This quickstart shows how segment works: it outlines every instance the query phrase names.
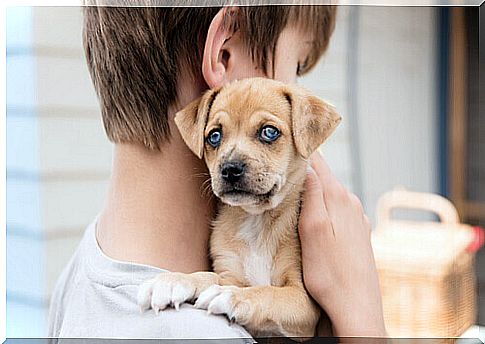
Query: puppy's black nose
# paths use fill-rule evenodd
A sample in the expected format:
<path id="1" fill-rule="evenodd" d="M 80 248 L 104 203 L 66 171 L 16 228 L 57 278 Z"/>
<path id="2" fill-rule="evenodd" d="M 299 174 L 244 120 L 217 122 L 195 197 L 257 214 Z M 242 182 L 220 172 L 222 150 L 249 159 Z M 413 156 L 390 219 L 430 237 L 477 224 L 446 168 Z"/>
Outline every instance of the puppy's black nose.
<path id="1" fill-rule="evenodd" d="M 224 180 L 230 182 L 230 183 L 234 183 L 241 179 L 241 178 L 244 174 L 245 170 L 245 165 L 243 162 L 239 161 L 229 161 L 231 162 L 226 162 L 221 165 L 221 175 Z"/>

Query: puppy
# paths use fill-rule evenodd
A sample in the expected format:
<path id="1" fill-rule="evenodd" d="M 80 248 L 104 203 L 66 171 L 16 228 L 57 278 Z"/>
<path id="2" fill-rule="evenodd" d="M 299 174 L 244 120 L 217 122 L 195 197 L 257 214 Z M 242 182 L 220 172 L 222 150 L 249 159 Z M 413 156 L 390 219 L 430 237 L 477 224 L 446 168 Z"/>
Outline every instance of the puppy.
<path id="1" fill-rule="evenodd" d="M 200 159 L 204 158 L 209 170 L 213 193 L 221 200 L 210 238 L 210 250 L 214 272 L 176 273 L 164 273 L 145 283 L 139 288 L 138 303 L 143 310 L 151 307 L 157 312 L 171 305 L 178 309 L 181 303 L 196 301 L 194 306 L 215 314 L 225 314 L 231 320 L 243 325 L 253 336 L 313 337 L 320 314 L 320 310 L 305 290 L 302 278 L 301 258 L 297 227 L 301 196 L 307 168 L 307 159 L 326 139 L 334 130 L 341 119 L 331 106 L 300 88 L 264 78 L 253 78 L 233 82 L 220 89 L 209 90 L 201 97 L 176 114 L 175 121 L 185 143 Z"/>

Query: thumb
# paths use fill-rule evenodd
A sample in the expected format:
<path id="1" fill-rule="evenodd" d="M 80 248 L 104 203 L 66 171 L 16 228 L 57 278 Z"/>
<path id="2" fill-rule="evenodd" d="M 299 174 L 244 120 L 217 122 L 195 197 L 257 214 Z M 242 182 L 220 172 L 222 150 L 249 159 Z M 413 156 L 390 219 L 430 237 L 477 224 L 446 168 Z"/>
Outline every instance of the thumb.
<path id="1" fill-rule="evenodd" d="M 322 220 L 328 218 L 328 216 L 324 201 L 322 185 L 318 176 L 312 167 L 308 167 L 305 183 L 305 188 L 302 199 L 302 205 L 300 215 L 300 230 L 307 231 L 314 227 L 319 227 Z"/>

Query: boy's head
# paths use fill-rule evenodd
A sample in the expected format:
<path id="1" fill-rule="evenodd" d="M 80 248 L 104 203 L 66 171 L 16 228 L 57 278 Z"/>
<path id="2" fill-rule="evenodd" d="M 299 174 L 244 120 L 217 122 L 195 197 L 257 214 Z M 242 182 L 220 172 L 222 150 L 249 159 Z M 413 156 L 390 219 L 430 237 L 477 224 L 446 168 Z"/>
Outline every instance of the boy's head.
<path id="1" fill-rule="evenodd" d="M 114 142 L 139 143 L 151 149 L 160 149 L 162 143 L 168 140 L 170 134 L 168 108 L 180 100 L 181 89 L 191 87 L 200 92 L 206 88 L 218 87 L 232 80 L 255 76 L 264 76 L 290 83 L 295 81 L 297 75 L 303 75 L 314 66 L 327 47 L 334 25 L 336 8 L 332 6 L 293 6 L 192 7 L 109 7 L 87 6 L 84 11 L 84 45 L 88 65 L 100 102 L 104 126 L 110 140 Z"/>

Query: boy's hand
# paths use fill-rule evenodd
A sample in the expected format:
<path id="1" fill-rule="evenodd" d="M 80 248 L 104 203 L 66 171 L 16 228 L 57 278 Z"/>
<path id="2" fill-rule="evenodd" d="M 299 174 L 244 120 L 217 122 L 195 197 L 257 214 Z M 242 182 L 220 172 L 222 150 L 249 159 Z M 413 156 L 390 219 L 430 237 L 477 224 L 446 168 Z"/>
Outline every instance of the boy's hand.
<path id="1" fill-rule="evenodd" d="M 311 295 L 329 315 L 336 335 L 341 337 L 350 336 L 362 336 L 377 337 L 386 335 L 385 331 L 377 272 L 370 240 L 371 227 L 358 198 L 346 190 L 335 178 L 322 158 L 317 152 L 311 156 L 312 168 L 307 175 L 299 224 L 299 232 L 302 248 L 302 258 L 304 281 L 306 288 Z"/>

